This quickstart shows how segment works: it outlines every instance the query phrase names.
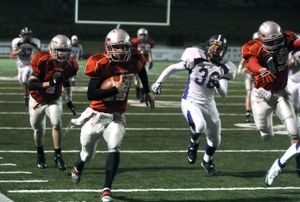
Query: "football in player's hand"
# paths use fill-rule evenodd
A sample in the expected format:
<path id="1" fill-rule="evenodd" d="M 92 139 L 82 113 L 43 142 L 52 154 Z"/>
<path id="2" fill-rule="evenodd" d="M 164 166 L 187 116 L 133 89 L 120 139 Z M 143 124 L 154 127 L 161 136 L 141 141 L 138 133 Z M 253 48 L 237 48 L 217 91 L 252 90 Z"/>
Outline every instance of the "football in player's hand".
<path id="1" fill-rule="evenodd" d="M 110 77 L 104 80 L 102 83 L 100 88 L 103 89 L 109 89 L 113 87 L 114 85 L 113 86 L 113 81 L 117 81 L 116 82 L 120 80 L 120 76 L 113 76 L 111 77 Z"/>

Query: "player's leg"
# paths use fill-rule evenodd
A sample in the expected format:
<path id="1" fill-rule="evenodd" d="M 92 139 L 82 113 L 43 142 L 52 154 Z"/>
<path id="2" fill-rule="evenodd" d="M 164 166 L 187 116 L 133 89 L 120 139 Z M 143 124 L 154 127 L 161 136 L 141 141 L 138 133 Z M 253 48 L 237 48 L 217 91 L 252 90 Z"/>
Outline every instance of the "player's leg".
<path id="1" fill-rule="evenodd" d="M 275 160 L 271 167 L 268 171 L 265 178 L 265 182 L 267 186 L 271 186 L 273 183 L 275 179 L 286 165 L 286 164 L 292 157 L 296 155 L 299 156 L 300 154 L 300 143 L 294 143 L 289 147 L 283 155 L 283 156 Z"/>
<path id="2" fill-rule="evenodd" d="M 181 109 L 184 116 L 190 127 L 190 138 L 189 145 L 187 150 L 187 154 L 188 162 L 193 165 L 196 161 L 197 157 L 198 146 L 199 148 L 200 135 L 203 134 L 206 129 L 206 123 L 204 119 L 199 105 L 195 103 L 182 99 L 181 102 Z"/>
<path id="3" fill-rule="evenodd" d="M 273 127 L 273 121 L 272 117 L 273 113 L 273 109 L 261 98 L 256 95 L 255 90 L 253 90 L 252 93 L 251 97 L 251 101 L 253 116 L 255 124 L 260 133 L 263 140 L 267 141 L 271 139 L 274 135 L 272 127 Z"/>
<path id="4" fill-rule="evenodd" d="M 250 122 L 251 120 L 252 111 L 251 110 L 251 94 L 253 82 L 252 81 L 252 75 L 249 73 L 245 73 L 244 77 L 245 81 L 246 96 L 245 101 L 246 117 L 246 122 Z"/>
<path id="5" fill-rule="evenodd" d="M 218 110 L 217 110 L 215 102 L 214 101 L 209 104 L 210 105 L 204 106 L 202 106 L 203 115 L 207 124 L 207 128 L 205 132 L 207 141 L 205 147 L 205 152 L 203 157 L 202 166 L 206 170 L 209 175 L 216 175 L 215 165 L 213 163 L 213 156 L 215 152 L 219 146 L 221 142 L 221 122 L 219 116 Z"/>
<path id="6" fill-rule="evenodd" d="M 283 93 L 285 94 L 278 96 L 278 102 L 276 110 L 276 113 L 281 120 L 285 126 L 291 138 L 291 144 L 298 143 L 299 139 L 299 130 L 296 115 L 295 115 L 291 96 L 286 92 Z M 296 159 L 296 168 L 298 176 L 300 177 L 300 157 L 298 154 L 295 159 Z"/>
<path id="7" fill-rule="evenodd" d="M 73 168 L 71 172 L 72 181 L 75 183 L 79 183 L 81 179 L 81 176 L 83 172 L 86 161 L 87 162 L 94 158 L 96 151 L 97 145 L 103 132 L 105 127 L 99 120 L 96 116 L 94 116 L 82 126 L 80 137 L 81 149 L 81 150 L 77 157 L 76 161 Z"/>
<path id="8" fill-rule="evenodd" d="M 45 117 L 46 119 L 45 111 L 45 107 L 47 106 L 40 106 L 36 108 L 38 104 L 32 97 L 30 97 L 29 102 L 29 109 L 30 123 L 33 130 L 34 131 L 33 136 L 36 147 L 37 153 L 37 167 L 40 168 L 46 168 L 46 163 L 43 145 L 44 145 L 45 126 L 46 122 Z"/>
<path id="9" fill-rule="evenodd" d="M 124 115 L 115 115 L 114 120 L 114 121 L 109 124 L 102 135 L 107 143 L 108 149 L 108 154 L 106 159 L 105 170 L 105 181 L 103 187 L 103 191 L 101 196 L 103 201 L 111 201 L 112 199 L 110 189 L 111 191 L 113 181 L 117 172 L 119 166 L 120 158 L 120 146 L 125 135 L 125 119 Z"/>
<path id="10" fill-rule="evenodd" d="M 52 127 L 52 137 L 54 149 L 54 161 L 59 170 L 63 170 L 62 171 L 66 169 L 66 166 L 62 156 L 61 150 L 62 150 L 62 125 L 61 121 L 62 111 L 62 100 L 60 99 L 58 99 L 51 104 L 47 105 L 46 112 L 46 113 L 50 120 Z"/>
<path id="11" fill-rule="evenodd" d="M 27 65 L 23 67 L 21 73 L 21 85 L 23 86 L 24 92 L 24 98 L 25 106 L 28 106 L 29 96 L 28 84 L 28 80 L 32 72 L 31 66 L 29 65 Z"/>

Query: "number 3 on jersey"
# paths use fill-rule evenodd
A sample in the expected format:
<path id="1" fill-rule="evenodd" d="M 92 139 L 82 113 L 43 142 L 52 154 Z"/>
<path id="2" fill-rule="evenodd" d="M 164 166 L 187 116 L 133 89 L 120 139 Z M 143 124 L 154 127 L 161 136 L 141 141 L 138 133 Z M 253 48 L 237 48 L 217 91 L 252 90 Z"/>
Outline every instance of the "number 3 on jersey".
<path id="1" fill-rule="evenodd" d="M 215 71 L 210 73 L 210 76 L 209 73 L 208 69 L 203 67 L 199 71 L 199 77 L 196 78 L 195 81 L 199 86 L 203 86 L 209 75 L 209 78 L 207 82 L 206 87 L 210 89 L 214 88 L 214 86 L 213 81 L 220 78 L 220 73 Z"/>

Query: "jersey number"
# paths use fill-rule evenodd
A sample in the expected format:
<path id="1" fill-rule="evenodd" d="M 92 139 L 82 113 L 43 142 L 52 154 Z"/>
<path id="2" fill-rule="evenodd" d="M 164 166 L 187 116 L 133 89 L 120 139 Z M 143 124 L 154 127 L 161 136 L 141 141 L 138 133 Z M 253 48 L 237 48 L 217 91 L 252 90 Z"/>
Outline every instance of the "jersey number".
<path id="1" fill-rule="evenodd" d="M 220 73 L 218 72 L 212 72 L 209 77 L 209 79 L 208 76 L 208 69 L 206 68 L 202 68 L 199 70 L 200 76 L 201 77 L 197 77 L 195 80 L 196 83 L 201 86 L 204 85 L 204 84 L 207 79 L 208 78 L 208 80 L 206 86 L 206 87 L 210 89 L 214 88 L 214 86 L 213 81 L 220 78 Z"/>

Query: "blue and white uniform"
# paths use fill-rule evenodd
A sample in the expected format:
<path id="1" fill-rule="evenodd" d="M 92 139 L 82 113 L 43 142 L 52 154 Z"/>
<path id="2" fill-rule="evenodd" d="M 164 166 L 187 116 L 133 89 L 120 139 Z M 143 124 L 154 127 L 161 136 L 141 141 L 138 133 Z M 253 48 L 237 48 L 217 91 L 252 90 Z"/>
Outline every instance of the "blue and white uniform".
<path id="1" fill-rule="evenodd" d="M 221 130 L 221 124 L 214 97 L 216 93 L 226 97 L 228 86 L 228 80 L 234 79 L 236 71 L 236 67 L 233 63 L 229 61 L 225 63 L 215 64 L 210 61 L 203 50 L 195 47 L 191 47 L 186 49 L 182 55 L 181 62 L 168 66 L 161 74 L 155 84 L 161 84 L 168 77 L 176 71 L 189 71 L 188 83 L 181 99 L 181 106 L 182 112 L 186 120 L 189 124 L 192 133 L 198 133 L 202 134 L 205 133 L 207 138 L 207 144 L 212 147 L 217 148 L 221 142 L 221 138 L 220 134 Z M 219 85 L 217 89 L 214 83 L 217 79 Z M 152 90 L 154 85 L 153 83 Z"/>

